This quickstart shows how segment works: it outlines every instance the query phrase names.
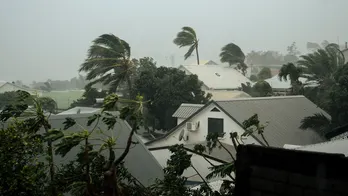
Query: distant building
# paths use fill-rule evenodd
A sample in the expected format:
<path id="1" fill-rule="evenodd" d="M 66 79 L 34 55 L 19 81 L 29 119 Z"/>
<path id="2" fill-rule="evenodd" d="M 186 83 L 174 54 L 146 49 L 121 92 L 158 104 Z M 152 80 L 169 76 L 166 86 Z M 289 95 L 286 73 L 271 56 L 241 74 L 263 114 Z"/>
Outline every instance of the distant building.
<path id="1" fill-rule="evenodd" d="M 40 96 L 42 95 L 42 91 L 41 90 L 37 90 L 24 87 L 17 85 L 16 84 L 4 81 L 0 81 L 0 93 L 11 92 L 20 90 L 25 91 L 31 94 L 32 95 L 36 95 Z"/>

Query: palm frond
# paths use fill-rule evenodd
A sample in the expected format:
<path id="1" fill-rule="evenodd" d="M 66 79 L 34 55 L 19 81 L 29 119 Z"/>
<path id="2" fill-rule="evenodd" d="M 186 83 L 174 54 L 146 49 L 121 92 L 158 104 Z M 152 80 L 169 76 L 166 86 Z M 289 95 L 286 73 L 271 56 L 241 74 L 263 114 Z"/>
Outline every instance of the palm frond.
<path id="1" fill-rule="evenodd" d="M 193 38 L 196 38 L 196 34 L 193 28 L 191 27 L 186 26 L 182 28 L 182 30 L 190 33 L 195 37 Z"/>
<path id="2" fill-rule="evenodd" d="M 223 178 L 229 175 L 235 170 L 235 166 L 234 162 L 228 162 L 230 163 L 225 163 L 220 165 L 214 166 L 213 166 L 209 168 L 212 172 L 207 175 L 206 177 L 208 180 L 213 178 L 215 177 L 219 177 Z"/>
<path id="3" fill-rule="evenodd" d="M 233 64 L 240 63 L 244 63 L 245 57 L 245 56 L 240 47 L 233 43 L 230 43 L 226 45 L 222 48 L 222 50 L 220 54 L 220 61 L 223 63 L 227 62 L 228 63 L 231 65 Z"/>
<path id="4" fill-rule="evenodd" d="M 196 47 L 195 43 L 194 45 L 192 45 L 184 56 L 185 60 L 191 56 Z"/>
<path id="5" fill-rule="evenodd" d="M 316 131 L 321 134 L 325 134 L 330 125 L 330 119 L 323 114 L 321 113 L 317 113 L 312 116 L 304 117 L 306 118 L 302 119 L 300 128 L 304 130 L 307 129 L 312 129 Z"/>

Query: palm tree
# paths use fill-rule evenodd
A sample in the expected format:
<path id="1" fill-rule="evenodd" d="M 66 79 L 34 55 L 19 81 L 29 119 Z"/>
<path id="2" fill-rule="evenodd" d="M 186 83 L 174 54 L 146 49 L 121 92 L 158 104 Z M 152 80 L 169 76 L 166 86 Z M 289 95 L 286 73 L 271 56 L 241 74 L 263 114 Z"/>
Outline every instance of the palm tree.
<path id="1" fill-rule="evenodd" d="M 199 61 L 198 45 L 198 41 L 199 41 L 195 32 L 193 28 L 185 26 L 185 27 L 182 28 L 182 32 L 181 30 L 177 35 L 177 36 L 173 41 L 179 48 L 189 46 L 189 49 L 185 55 L 184 54 L 185 60 L 191 56 L 194 50 L 196 50 L 197 62 L 198 66 L 200 64 Z"/>
<path id="2" fill-rule="evenodd" d="M 91 86 L 97 83 L 101 83 L 104 85 L 109 85 L 109 90 L 115 93 L 120 84 L 126 83 L 130 92 L 132 86 L 131 77 L 135 71 L 135 65 L 130 58 L 131 53 L 129 44 L 125 41 L 112 34 L 103 34 L 94 40 L 92 45 L 88 51 L 88 56 L 84 63 L 80 67 L 79 72 L 83 71 L 87 72 L 86 79 L 92 81 L 86 86 Z"/>
<path id="3" fill-rule="evenodd" d="M 231 67 L 233 64 L 237 64 L 237 69 L 242 71 L 242 74 L 245 75 L 246 73 L 247 65 L 244 63 L 245 59 L 245 55 L 241 49 L 240 47 L 233 43 L 229 43 L 223 47 L 221 52 L 220 55 L 220 61 L 223 63 L 227 62 Z"/>
<path id="4" fill-rule="evenodd" d="M 304 129 L 311 128 L 315 130 L 322 135 L 328 132 L 333 128 L 340 125 L 338 119 L 342 112 L 338 112 L 339 108 L 342 107 L 342 100 L 340 106 L 337 106 L 337 99 L 334 95 L 338 93 L 342 94 L 343 90 L 336 90 L 342 88 L 340 82 L 339 78 L 343 78 L 339 75 L 345 72 L 347 65 L 344 65 L 345 59 L 337 44 L 329 44 L 323 49 L 319 49 L 315 52 L 310 54 L 301 56 L 301 60 L 297 61 L 297 66 L 291 63 L 285 64 L 281 69 L 279 75 L 280 80 L 290 78 L 292 85 L 300 84 L 302 87 L 306 87 L 304 91 L 305 95 L 320 107 L 322 108 L 331 115 L 332 119 L 329 119 L 326 115 L 319 113 L 313 115 L 305 118 L 301 122 L 302 124 L 300 128 Z M 302 84 L 299 80 L 300 77 L 307 79 L 306 83 Z M 313 86 L 307 88 L 308 84 L 316 84 Z"/>

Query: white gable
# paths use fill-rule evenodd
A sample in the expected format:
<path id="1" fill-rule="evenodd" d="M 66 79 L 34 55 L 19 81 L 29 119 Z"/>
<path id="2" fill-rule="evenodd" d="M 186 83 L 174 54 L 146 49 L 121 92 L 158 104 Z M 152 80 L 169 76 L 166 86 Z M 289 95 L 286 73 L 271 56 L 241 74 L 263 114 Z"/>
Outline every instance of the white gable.
<path id="1" fill-rule="evenodd" d="M 231 132 L 237 132 L 240 136 L 245 130 L 241 127 L 232 119 L 225 113 L 222 111 L 210 111 L 216 107 L 215 103 L 212 103 L 198 113 L 185 123 L 182 123 L 173 129 L 172 133 L 161 139 L 148 144 L 146 146 L 153 147 L 159 147 L 168 146 L 176 144 L 188 144 L 197 143 L 201 142 L 206 141 L 206 137 L 208 134 L 208 118 L 216 118 L 223 119 L 223 130 L 225 133 L 225 137 L 219 140 L 229 145 L 233 145 L 231 140 L 229 136 Z M 195 131 L 191 131 L 187 130 L 187 122 L 197 125 L 199 122 L 199 127 Z M 249 144 L 253 143 L 258 145 L 258 143 L 253 137 L 248 137 L 244 142 Z M 180 141 L 179 139 L 181 133 L 184 132 L 184 138 Z M 188 140 L 186 140 L 186 136 L 188 136 Z"/>

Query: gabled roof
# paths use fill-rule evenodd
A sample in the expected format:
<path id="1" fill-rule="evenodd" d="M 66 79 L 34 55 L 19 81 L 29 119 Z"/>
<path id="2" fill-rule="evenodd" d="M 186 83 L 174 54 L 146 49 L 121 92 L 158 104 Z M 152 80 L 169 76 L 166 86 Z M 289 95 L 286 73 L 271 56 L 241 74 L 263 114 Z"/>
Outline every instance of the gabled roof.
<path id="1" fill-rule="evenodd" d="M 325 140 L 312 130 L 303 130 L 299 128 L 303 119 L 316 113 L 322 113 L 330 118 L 329 114 L 322 110 L 309 100 L 303 96 L 280 96 L 278 97 L 246 98 L 236 99 L 228 101 L 218 101 L 216 103 L 235 119 L 237 122 L 241 123 L 253 115 L 258 114 L 260 122 L 264 124 L 269 121 L 269 125 L 265 128 L 264 133 L 266 139 L 271 146 L 282 147 L 286 144 L 301 145 L 305 145 L 319 143 L 325 141 Z M 260 135 L 255 135 L 255 136 L 261 140 Z"/>
<path id="2" fill-rule="evenodd" d="M 252 82 L 235 69 L 228 66 L 220 65 L 189 65 L 183 66 L 182 64 L 179 68 L 179 69 L 184 70 L 189 73 L 197 75 L 199 80 L 203 82 L 205 86 L 209 89 L 235 89 L 235 90 L 241 87 L 241 83 L 243 83 Z"/>
<path id="3" fill-rule="evenodd" d="M 322 110 L 309 100 L 303 96 L 280 96 L 278 97 L 241 98 L 225 101 L 211 101 L 199 109 L 175 127 L 169 131 L 163 136 L 155 139 L 146 143 L 149 144 L 167 137 L 203 110 L 211 104 L 215 104 L 218 108 L 226 114 L 240 126 L 242 127 L 242 123 L 253 115 L 258 114 L 261 124 L 269 123 L 265 130 L 264 134 L 267 141 L 271 146 L 278 147 L 282 147 L 286 144 L 301 145 L 305 145 L 318 143 L 326 141 L 318 134 L 312 130 L 303 130 L 299 128 L 303 119 L 316 113 L 322 113 L 330 118 L 329 114 Z M 257 134 L 252 136 L 261 144 L 264 144 L 262 138 Z"/>
<path id="4" fill-rule="evenodd" d="M 203 104 L 194 104 L 182 103 L 178 109 L 176 110 L 172 116 L 172 117 L 183 118 L 187 118 L 189 117 L 198 110 L 205 105 Z"/>
<path id="5" fill-rule="evenodd" d="M 57 115 L 61 115 L 76 114 L 88 114 L 97 113 L 101 111 L 101 108 L 85 107 L 75 107 L 73 108 L 72 108 L 57 114 Z"/>
<path id="6" fill-rule="evenodd" d="M 131 147 L 131 148 L 125 159 L 125 166 L 132 175 L 137 178 L 140 182 L 146 186 L 153 184 L 156 178 L 163 179 L 163 172 L 162 168 L 157 161 L 136 134 L 134 133 L 132 141 L 139 143 Z M 117 119 L 114 129 L 108 131 L 107 126 L 100 120 L 97 127 L 98 129 L 103 130 L 103 134 L 105 135 L 117 137 L 117 145 L 115 150 L 116 158 L 121 155 L 126 145 L 131 128 L 128 123 L 121 119 Z M 53 128 L 60 129 L 64 129 L 64 124 L 65 118 L 70 117 L 74 119 L 79 125 L 76 125 L 63 132 L 66 134 L 82 130 L 79 124 L 89 131 L 95 126 L 96 122 L 95 122 L 90 126 L 86 126 L 87 121 L 91 114 L 76 114 L 72 115 L 58 115 L 50 116 L 49 121 Z M 54 158 L 57 166 L 63 163 L 65 164 L 74 159 L 76 159 L 76 154 L 80 151 L 79 147 L 74 147 L 64 158 L 57 154 Z M 90 140 L 91 144 L 98 150 L 100 148 L 101 140 Z M 96 138 L 102 138 L 101 134 L 97 135 L 97 131 L 95 131 L 91 134 Z M 139 160 L 141 160 L 141 166 L 139 166 Z M 105 156 L 109 155 L 105 151 Z"/>

